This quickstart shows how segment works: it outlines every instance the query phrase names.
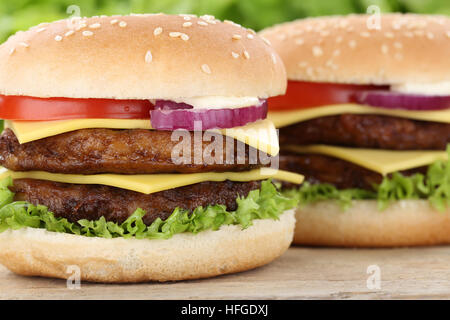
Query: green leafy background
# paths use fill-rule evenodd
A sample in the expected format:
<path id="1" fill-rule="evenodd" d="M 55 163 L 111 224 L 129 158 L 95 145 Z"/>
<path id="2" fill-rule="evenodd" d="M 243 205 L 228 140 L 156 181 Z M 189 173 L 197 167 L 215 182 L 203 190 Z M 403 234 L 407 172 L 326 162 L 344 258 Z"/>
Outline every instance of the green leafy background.
<path id="1" fill-rule="evenodd" d="M 368 5 L 378 5 L 383 12 L 398 11 L 402 12 L 435 13 L 450 15 L 450 0 L 444 0 L 13 0 L 0 0 L 0 42 L 6 40 L 8 36 L 19 30 L 24 30 L 41 22 L 47 22 L 68 17 L 67 8 L 71 5 L 76 5 L 80 7 L 82 16 L 159 12 L 176 13 L 212 14 L 221 19 L 229 19 L 256 30 L 278 23 L 310 16 L 314 16 L 365 12 Z"/>

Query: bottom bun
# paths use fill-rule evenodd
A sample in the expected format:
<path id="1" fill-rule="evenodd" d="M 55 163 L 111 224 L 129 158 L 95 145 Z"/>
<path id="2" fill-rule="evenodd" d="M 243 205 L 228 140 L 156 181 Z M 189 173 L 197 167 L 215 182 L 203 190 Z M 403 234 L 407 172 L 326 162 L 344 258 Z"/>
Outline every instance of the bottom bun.
<path id="1" fill-rule="evenodd" d="M 47 231 L 43 229 L 26 228 L 17 230 L 8 230 L 0 234 L 0 263 L 15 273 L 30 276 L 42 276 L 68 279 L 78 267 L 80 271 L 81 281 L 106 282 L 135 282 L 185 280 L 209 277 L 251 269 L 268 263 L 280 256 L 287 250 L 292 241 L 295 223 L 294 210 L 289 210 L 280 216 L 279 220 L 266 219 L 253 221 L 253 225 L 243 231 L 240 226 L 223 226 L 217 231 L 204 231 L 197 234 L 186 233 L 178 234 L 167 240 L 129 239 L 119 238 L 109 239 L 88 237 Z"/>
<path id="2" fill-rule="evenodd" d="M 296 216 L 297 221 L 293 244 L 321 246 L 364 247 L 380 247 L 413 246 L 445 244 L 450 243 L 450 209 L 443 213 L 432 208 L 427 200 L 406 200 L 394 202 L 386 209 L 382 211 L 378 210 L 376 200 L 357 200 L 348 210 L 343 211 L 336 201 L 323 201 L 297 209 Z"/>

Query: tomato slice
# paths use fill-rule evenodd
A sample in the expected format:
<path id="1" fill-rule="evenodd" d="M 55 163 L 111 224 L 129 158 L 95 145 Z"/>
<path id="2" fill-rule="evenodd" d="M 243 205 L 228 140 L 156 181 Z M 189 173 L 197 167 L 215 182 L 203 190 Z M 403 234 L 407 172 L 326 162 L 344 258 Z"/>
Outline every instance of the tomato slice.
<path id="1" fill-rule="evenodd" d="M 0 95 L 0 119 L 15 120 L 57 120 L 87 118 L 106 118 L 129 119 L 150 119 L 150 111 L 153 107 L 149 100 L 126 100 L 104 99 L 86 99 L 64 98 L 41 98 L 25 96 L 10 96 Z"/>
<path id="2" fill-rule="evenodd" d="M 287 91 L 285 95 L 269 98 L 268 101 L 269 110 L 284 110 L 301 109 L 327 105 L 349 103 L 356 103 L 355 92 L 373 90 L 389 90 L 389 86 L 360 85 L 344 84 L 322 83 L 295 81 L 288 81 Z"/>

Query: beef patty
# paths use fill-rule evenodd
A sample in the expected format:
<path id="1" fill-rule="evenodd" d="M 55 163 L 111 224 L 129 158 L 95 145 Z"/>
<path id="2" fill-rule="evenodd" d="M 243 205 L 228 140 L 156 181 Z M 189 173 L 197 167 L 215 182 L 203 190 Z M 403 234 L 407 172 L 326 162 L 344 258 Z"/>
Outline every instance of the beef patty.
<path id="1" fill-rule="evenodd" d="M 114 173 L 129 174 L 178 173 L 209 172 L 243 171 L 261 167 L 259 161 L 262 157 L 253 156 L 258 154 L 256 150 L 239 141 L 230 138 L 222 139 L 222 146 L 217 148 L 221 153 L 217 159 L 223 159 L 222 164 L 211 157 L 218 156 L 211 147 L 211 141 L 203 141 L 200 148 L 194 150 L 194 132 L 187 133 L 191 143 L 190 147 L 185 149 L 187 154 L 182 153 L 184 143 L 182 139 L 172 139 L 172 131 L 166 131 L 135 129 L 128 130 L 100 129 L 83 129 L 54 136 L 26 143 L 20 144 L 11 129 L 5 129 L 0 138 L 0 165 L 14 171 L 28 171 L 35 170 L 55 173 L 80 174 Z M 176 163 L 172 158 L 172 150 L 177 150 L 175 155 L 185 163 Z M 201 155 L 212 155 L 208 157 Z"/>
<path id="2" fill-rule="evenodd" d="M 318 144 L 337 145 L 350 147 L 401 150 L 445 150 L 447 143 L 450 143 L 450 124 L 414 120 L 380 115 L 375 115 L 343 114 L 339 115 L 323 117 L 302 122 L 289 126 L 280 129 L 280 145 L 287 144 L 303 145 Z"/>
<path id="3" fill-rule="evenodd" d="M 26 201 L 36 205 L 38 204 L 46 206 L 58 217 L 67 218 L 70 222 L 75 222 L 81 219 L 96 220 L 103 216 L 108 221 L 123 223 L 138 207 L 147 212 L 142 221 L 148 226 L 158 217 L 164 220 L 169 217 L 175 208 L 179 207 L 191 211 L 198 207 L 218 204 L 225 205 L 229 211 L 237 209 L 236 199 L 238 196 L 245 197 L 252 190 L 260 188 L 260 181 L 244 182 L 234 182 L 230 181 L 218 182 L 204 182 L 150 194 L 146 194 L 114 187 L 99 185 L 81 185 L 31 179 L 19 179 L 14 181 L 12 189 L 15 194 L 15 201 Z"/>
<path id="4" fill-rule="evenodd" d="M 356 188 L 368 190 L 374 190 L 373 186 L 381 183 L 383 176 L 376 172 L 367 169 L 347 161 L 328 156 L 316 154 L 303 154 L 287 153 L 285 152 L 280 155 L 280 160 L 279 165 L 281 169 L 299 173 L 305 175 L 305 180 L 313 184 L 324 183 L 329 183 L 340 189 Z M 411 175 L 418 172 L 425 173 L 428 167 L 417 168 L 400 172 L 405 175 Z M 299 187 L 294 185 L 284 183 L 282 186 L 286 188 Z"/>

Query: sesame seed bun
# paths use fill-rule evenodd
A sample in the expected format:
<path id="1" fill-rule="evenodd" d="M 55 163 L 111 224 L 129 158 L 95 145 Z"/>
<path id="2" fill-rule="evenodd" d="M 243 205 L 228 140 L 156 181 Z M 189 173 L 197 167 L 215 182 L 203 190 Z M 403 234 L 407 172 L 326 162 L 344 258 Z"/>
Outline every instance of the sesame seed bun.
<path id="1" fill-rule="evenodd" d="M 336 201 L 321 201 L 301 208 L 296 211 L 296 217 L 297 221 L 294 238 L 294 244 L 303 245 L 352 247 L 382 247 L 413 246 L 450 244 L 450 209 L 445 212 L 441 212 L 431 207 L 427 200 L 405 200 L 393 202 L 385 211 L 379 211 L 376 200 L 358 200 L 353 202 L 353 206 L 344 212 Z"/>
<path id="2" fill-rule="evenodd" d="M 263 98 L 285 93 L 286 76 L 284 67 L 279 57 L 272 48 L 250 30 L 229 22 L 221 22 L 209 16 L 197 17 L 182 15 L 139 15 L 69 19 L 36 26 L 27 31 L 17 33 L 0 46 L 0 94 L 42 97 L 139 99 L 166 99 L 203 96 L 250 96 Z"/>
<path id="3" fill-rule="evenodd" d="M 52 277 L 66 279 L 74 273 L 67 273 L 69 266 L 79 266 L 81 273 L 81 281 L 104 282 L 110 283 L 183 280 L 209 277 L 248 270 L 268 263 L 280 256 L 287 250 L 292 240 L 295 221 L 293 209 L 282 214 L 277 222 L 270 219 L 255 220 L 252 226 L 244 230 L 239 226 L 223 226 L 217 231 L 204 231 L 197 234 L 184 233 L 175 235 L 169 240 L 130 239 L 120 238 L 109 239 L 88 237 L 47 231 L 43 229 L 27 228 L 16 230 L 7 230 L 0 234 L 0 262 L 13 272 L 23 275 Z"/>
<path id="4" fill-rule="evenodd" d="M 356 15 L 313 18 L 285 23 L 261 31 L 260 35 L 269 41 L 281 56 L 286 66 L 288 79 L 302 81 L 362 84 L 376 84 L 429 83 L 450 81 L 450 29 L 450 21 L 449 17 L 406 14 L 386 14 L 380 16 L 380 29 L 373 29 L 375 17 L 367 15 Z"/>

